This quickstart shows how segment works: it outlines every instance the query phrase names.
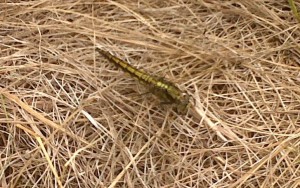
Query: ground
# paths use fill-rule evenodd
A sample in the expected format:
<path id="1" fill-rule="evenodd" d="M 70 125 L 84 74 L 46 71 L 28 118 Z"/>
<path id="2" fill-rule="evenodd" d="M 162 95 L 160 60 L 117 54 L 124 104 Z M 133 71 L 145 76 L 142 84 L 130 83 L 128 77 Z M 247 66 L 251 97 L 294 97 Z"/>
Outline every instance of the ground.
<path id="1" fill-rule="evenodd" d="M 100 1 L 69 0 L 63 1 L 32 0 L 28 1 L 7 1 L 0 3 L 0 95 L 1 101 L 0 118 L 0 187 L 176 187 L 299 187 L 300 139 L 300 84 L 299 15 L 297 11 L 300 6 L 300 1 L 284 0 L 223 0 L 163 0 L 140 1 L 136 0 Z M 170 105 L 161 104 L 160 100 L 149 93 L 149 88 L 122 71 L 97 53 L 96 48 L 103 49 L 144 71 L 170 81 L 192 97 L 188 114 L 177 114 Z"/>

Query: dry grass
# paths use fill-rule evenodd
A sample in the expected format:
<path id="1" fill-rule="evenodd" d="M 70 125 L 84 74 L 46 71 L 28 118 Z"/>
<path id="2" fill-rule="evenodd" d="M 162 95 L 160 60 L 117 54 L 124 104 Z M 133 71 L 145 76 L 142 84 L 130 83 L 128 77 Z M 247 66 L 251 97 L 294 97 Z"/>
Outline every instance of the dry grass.
<path id="1" fill-rule="evenodd" d="M 292 1 L 280 0 L 242 0 L 238 1 L 202 0 L 135 1 L 131 0 L 107 1 L 51 1 L 33 0 L 0 3 L 0 65 L 0 102 L 0 187 L 230 187 L 299 187 L 300 139 L 300 68 L 299 64 L 300 50 L 298 46 L 300 38 L 297 10 L 289 8 Z M 173 81 L 193 96 L 195 104 L 186 116 L 179 116 L 167 106 L 161 106 L 156 98 L 150 95 L 143 95 L 147 90 L 135 80 L 116 68 L 96 52 L 95 47 L 101 47 L 145 70 Z M 300 7 L 300 2 L 294 1 L 294 7 Z"/>

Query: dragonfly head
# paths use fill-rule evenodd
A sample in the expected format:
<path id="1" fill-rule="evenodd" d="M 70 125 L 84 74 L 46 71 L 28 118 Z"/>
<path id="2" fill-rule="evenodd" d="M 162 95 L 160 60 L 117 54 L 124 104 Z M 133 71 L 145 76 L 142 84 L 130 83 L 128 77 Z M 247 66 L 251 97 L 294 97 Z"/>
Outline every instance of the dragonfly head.
<path id="1" fill-rule="evenodd" d="M 182 93 L 182 95 L 176 106 L 176 111 L 180 114 L 185 114 L 187 113 L 190 106 L 190 95 L 186 93 Z"/>

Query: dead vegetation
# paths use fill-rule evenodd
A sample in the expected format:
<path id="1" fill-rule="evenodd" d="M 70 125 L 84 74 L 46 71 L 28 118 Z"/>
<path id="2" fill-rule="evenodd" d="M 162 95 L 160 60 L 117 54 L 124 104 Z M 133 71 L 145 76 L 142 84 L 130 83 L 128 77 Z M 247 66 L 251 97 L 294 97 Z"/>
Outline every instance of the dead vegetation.
<path id="1" fill-rule="evenodd" d="M 132 0 L 106 1 L 45 1 L 34 0 L 30 1 L 7 1 L 0 3 L 0 79 L 1 100 L 0 117 L 0 187 L 230 187 L 299 187 L 299 149 L 300 113 L 299 38 L 300 34 L 297 13 L 294 8 L 300 6 L 300 1 L 272 0 L 239 1 L 201 0 L 136 1 Z M 168 106 L 161 106 L 155 97 L 144 93 L 148 90 L 111 64 L 94 51 L 98 47 L 105 49 L 141 68 L 156 75 L 164 76 L 192 94 L 195 103 L 187 116 L 179 116 Z"/>

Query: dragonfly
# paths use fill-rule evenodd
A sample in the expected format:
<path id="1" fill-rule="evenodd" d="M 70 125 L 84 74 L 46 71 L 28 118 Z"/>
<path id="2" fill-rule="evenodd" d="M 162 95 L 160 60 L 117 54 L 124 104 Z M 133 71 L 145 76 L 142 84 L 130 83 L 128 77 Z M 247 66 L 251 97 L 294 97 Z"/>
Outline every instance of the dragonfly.
<path id="1" fill-rule="evenodd" d="M 174 105 L 175 109 L 176 112 L 180 114 L 186 114 L 190 105 L 190 95 L 189 95 L 185 92 L 181 91 L 175 84 L 167 80 L 162 77 L 155 76 L 148 73 L 133 66 L 127 62 L 113 55 L 107 51 L 105 51 L 97 47 L 97 51 L 108 60 L 120 68 L 125 72 L 129 73 L 130 75 L 149 87 L 149 91 L 160 99 L 162 104 L 169 104 Z"/>

